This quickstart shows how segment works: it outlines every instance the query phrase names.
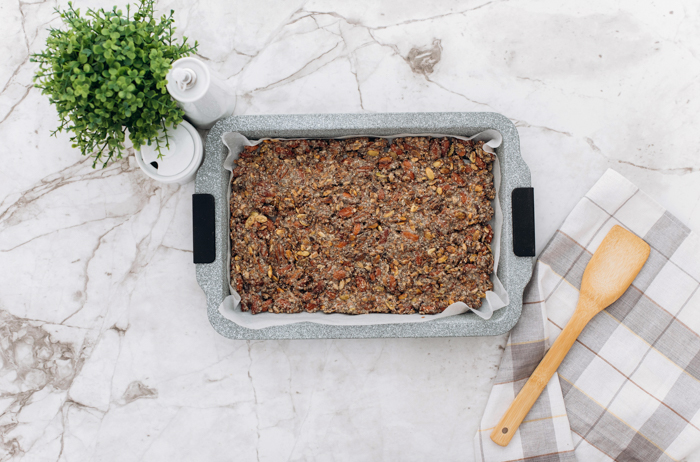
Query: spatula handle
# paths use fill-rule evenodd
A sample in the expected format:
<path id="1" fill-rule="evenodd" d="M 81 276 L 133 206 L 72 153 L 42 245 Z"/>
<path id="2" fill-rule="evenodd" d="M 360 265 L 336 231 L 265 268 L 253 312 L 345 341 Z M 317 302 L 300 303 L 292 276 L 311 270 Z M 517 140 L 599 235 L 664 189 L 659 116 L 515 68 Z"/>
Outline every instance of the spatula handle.
<path id="1" fill-rule="evenodd" d="M 563 360 L 566 355 L 589 320 L 588 317 L 577 316 L 575 312 L 544 358 L 535 370 L 492 432 L 490 437 L 496 443 L 502 446 L 507 446 L 528 413 Z"/>

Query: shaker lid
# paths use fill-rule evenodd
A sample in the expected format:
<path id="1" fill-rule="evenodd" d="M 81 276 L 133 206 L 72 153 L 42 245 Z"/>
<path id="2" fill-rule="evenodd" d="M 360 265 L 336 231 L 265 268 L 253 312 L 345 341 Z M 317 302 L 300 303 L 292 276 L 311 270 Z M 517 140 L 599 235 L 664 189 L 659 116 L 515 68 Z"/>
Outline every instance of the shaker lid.
<path id="1" fill-rule="evenodd" d="M 174 129 L 170 125 L 167 130 L 169 148 L 165 148 L 165 136 L 162 131 L 159 134 L 162 155 L 159 159 L 155 141 L 150 145 L 145 145 L 140 148 L 140 153 L 145 165 L 145 169 L 151 174 L 156 177 L 169 177 L 177 175 L 188 169 L 195 160 L 197 147 L 193 136 L 199 136 L 193 128 L 194 134 L 189 130 L 189 124 L 183 121 Z"/>
<path id="2" fill-rule="evenodd" d="M 201 98 L 206 92 L 210 83 L 210 78 L 209 71 L 206 65 L 196 58 L 186 57 L 175 61 L 167 75 L 167 89 L 171 96 L 176 100 L 183 103 L 193 102 Z"/>

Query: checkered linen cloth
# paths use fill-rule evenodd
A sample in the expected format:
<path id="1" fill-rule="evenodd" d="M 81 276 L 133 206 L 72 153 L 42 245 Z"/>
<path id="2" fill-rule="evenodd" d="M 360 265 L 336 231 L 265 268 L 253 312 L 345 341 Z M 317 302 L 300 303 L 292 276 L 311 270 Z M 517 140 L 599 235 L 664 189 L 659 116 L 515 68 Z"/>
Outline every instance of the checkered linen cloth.
<path id="1" fill-rule="evenodd" d="M 522 317 L 510 335 L 493 388 L 475 440 L 475 460 L 489 462 L 512 461 L 680 461 L 700 447 L 700 238 L 618 173 L 609 169 L 577 205 L 539 257 L 531 282 L 525 290 Z M 593 253 L 612 226 L 617 224 L 623 226 L 644 239 L 651 247 L 650 257 L 632 285 L 618 301 L 594 317 L 582 333 L 507 447 L 500 447 L 491 441 L 490 433 L 570 318 L 576 306 L 583 272 Z"/>

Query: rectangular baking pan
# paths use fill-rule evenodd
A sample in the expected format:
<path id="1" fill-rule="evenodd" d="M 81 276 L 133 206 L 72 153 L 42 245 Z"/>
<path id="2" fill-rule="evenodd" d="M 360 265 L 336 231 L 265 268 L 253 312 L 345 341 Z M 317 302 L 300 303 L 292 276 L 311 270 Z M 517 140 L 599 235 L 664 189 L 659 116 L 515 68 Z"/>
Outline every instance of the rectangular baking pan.
<path id="1" fill-rule="evenodd" d="M 207 218 L 207 213 L 200 210 L 195 212 L 195 248 L 214 249 L 215 260 L 210 263 L 196 263 L 197 281 L 206 294 L 208 317 L 215 330 L 225 337 L 236 339 L 285 339 L 476 336 L 498 335 L 510 331 L 521 315 L 523 290 L 531 276 L 534 261 L 534 222 L 513 223 L 512 195 L 531 185 L 530 171 L 520 155 L 519 139 L 516 127 L 505 117 L 496 113 L 387 113 L 383 114 L 320 114 L 298 115 L 233 116 L 218 121 L 207 136 L 203 163 L 197 174 L 195 187 L 196 195 L 205 194 L 214 197 L 214 212 Z M 230 293 L 229 284 L 230 273 L 227 252 L 229 205 L 226 198 L 230 172 L 222 167 L 228 152 L 222 141 L 222 135 L 227 132 L 239 132 L 250 139 L 271 138 L 332 138 L 357 134 L 382 136 L 432 133 L 450 135 L 471 136 L 487 129 L 496 129 L 503 135 L 503 144 L 495 150 L 500 162 L 501 180 L 499 195 L 503 217 L 498 275 L 509 295 L 510 303 L 486 321 L 471 312 L 427 322 L 364 326 L 334 326 L 306 322 L 255 330 L 242 327 L 223 317 L 217 308 Z M 514 228 L 516 232 L 516 243 L 524 243 L 533 250 L 523 257 L 522 244 L 517 256 L 513 249 Z M 533 197 L 529 194 L 516 194 L 515 197 Z M 204 260 L 195 254 L 195 261 L 210 261 Z M 214 226 L 207 225 L 206 220 L 214 221 Z M 194 204 L 205 202 L 199 198 Z M 201 230 L 212 230 L 204 234 Z"/>

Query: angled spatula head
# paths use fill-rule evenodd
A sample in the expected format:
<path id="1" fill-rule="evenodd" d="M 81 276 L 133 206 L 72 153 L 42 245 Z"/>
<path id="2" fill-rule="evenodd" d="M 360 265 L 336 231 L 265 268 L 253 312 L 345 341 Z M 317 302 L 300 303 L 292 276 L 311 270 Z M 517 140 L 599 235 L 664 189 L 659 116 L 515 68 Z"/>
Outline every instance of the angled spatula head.
<path id="1" fill-rule="evenodd" d="M 631 232 L 616 224 L 609 232 L 593 255 L 586 268 L 583 275 L 580 292 L 580 297 L 586 300 L 587 311 L 591 310 L 593 316 L 613 303 L 625 292 L 644 265 L 650 253 L 650 248 L 648 244 Z"/>

